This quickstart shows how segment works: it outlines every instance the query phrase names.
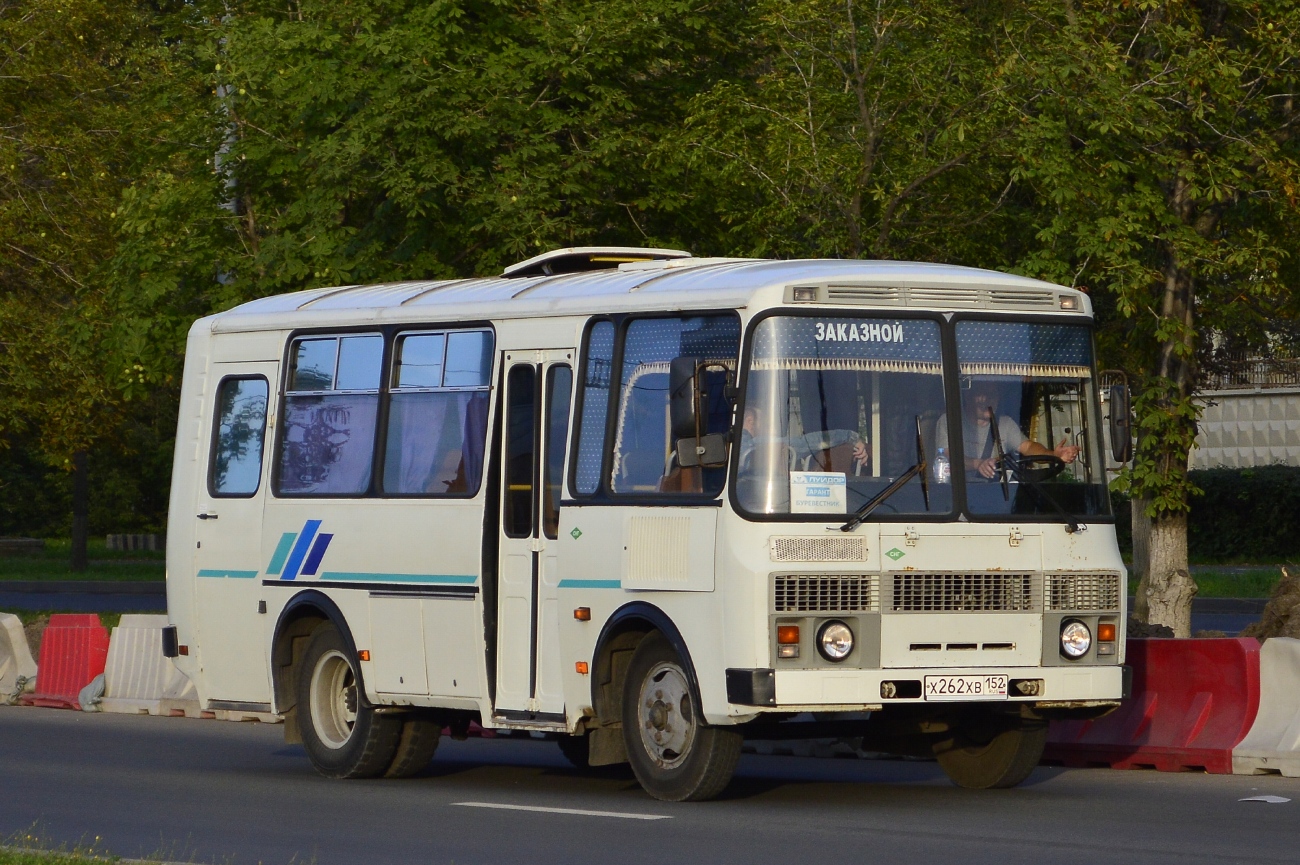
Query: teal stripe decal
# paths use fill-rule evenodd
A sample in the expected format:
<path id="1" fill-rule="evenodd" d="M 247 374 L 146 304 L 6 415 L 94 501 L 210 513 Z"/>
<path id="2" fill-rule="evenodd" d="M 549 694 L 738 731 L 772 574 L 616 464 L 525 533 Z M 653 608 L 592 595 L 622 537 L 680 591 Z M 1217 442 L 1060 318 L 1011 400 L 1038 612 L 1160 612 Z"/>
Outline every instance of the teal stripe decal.
<path id="1" fill-rule="evenodd" d="M 279 575 L 297 536 L 297 532 L 287 532 L 282 535 L 267 568 L 267 574 L 272 576 Z"/>
<path id="2" fill-rule="evenodd" d="M 473 575 L 440 575 L 418 574 L 370 573 L 362 572 L 322 572 L 321 580 L 367 582 L 423 583 L 444 584 L 472 584 L 476 581 L 477 577 Z"/>
<path id="3" fill-rule="evenodd" d="M 213 578 L 221 578 L 252 579 L 258 577 L 258 571 L 252 571 L 211 569 L 200 569 L 197 574 L 198 577 Z"/>
<path id="4" fill-rule="evenodd" d="M 558 584 L 558 588 L 581 588 L 604 589 L 617 589 L 622 588 L 621 584 L 621 580 L 575 579 L 563 579 Z"/>

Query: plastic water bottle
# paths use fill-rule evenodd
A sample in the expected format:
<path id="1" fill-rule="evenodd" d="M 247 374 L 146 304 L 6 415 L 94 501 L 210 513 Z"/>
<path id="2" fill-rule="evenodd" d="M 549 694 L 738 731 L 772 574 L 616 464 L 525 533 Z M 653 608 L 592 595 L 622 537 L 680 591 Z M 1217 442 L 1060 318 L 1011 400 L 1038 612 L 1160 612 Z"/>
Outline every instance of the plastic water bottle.
<path id="1" fill-rule="evenodd" d="M 950 483 L 951 473 L 951 468 L 949 459 L 946 448 L 937 448 L 933 469 L 933 475 L 936 482 L 940 484 L 946 484 Z"/>

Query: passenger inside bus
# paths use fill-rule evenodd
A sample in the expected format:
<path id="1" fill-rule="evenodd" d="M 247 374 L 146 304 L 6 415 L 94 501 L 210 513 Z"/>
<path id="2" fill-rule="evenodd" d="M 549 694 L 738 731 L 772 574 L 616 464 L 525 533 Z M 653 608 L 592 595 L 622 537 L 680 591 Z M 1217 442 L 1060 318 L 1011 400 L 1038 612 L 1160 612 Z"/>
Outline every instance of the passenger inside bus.
<path id="1" fill-rule="evenodd" d="M 843 471 L 856 476 L 865 475 L 870 469 L 870 456 L 864 438 L 856 430 L 833 429 L 792 436 L 779 442 L 786 446 L 790 469 L 798 471 Z M 753 457 L 762 426 L 759 406 L 751 404 L 744 409 L 739 446 L 739 471 L 743 474 L 754 471 Z"/>
<path id="2" fill-rule="evenodd" d="M 996 416 L 1002 449 L 1005 454 L 1028 456 L 1054 455 L 1067 464 L 1074 462 L 1080 451 L 1079 447 L 1069 443 L 1069 438 L 1065 437 L 1052 449 L 1027 437 L 1016 420 L 998 411 L 1001 400 L 1000 387 L 996 382 L 986 379 L 976 379 L 971 382 L 968 394 L 963 399 L 963 432 L 964 462 L 967 472 L 992 480 L 998 474 L 998 458 L 995 439 L 991 432 L 991 418 Z M 948 449 L 947 415 L 943 414 L 938 420 L 936 430 L 936 447 Z"/>

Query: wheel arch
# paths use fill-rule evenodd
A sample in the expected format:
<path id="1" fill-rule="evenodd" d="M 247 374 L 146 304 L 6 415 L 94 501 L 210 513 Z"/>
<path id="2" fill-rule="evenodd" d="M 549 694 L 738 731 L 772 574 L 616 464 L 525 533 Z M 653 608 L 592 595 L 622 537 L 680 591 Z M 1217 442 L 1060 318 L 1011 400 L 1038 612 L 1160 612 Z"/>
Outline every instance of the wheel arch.
<path id="1" fill-rule="evenodd" d="M 688 646 L 680 631 L 670 617 L 655 605 L 645 601 L 632 601 L 618 608 L 606 621 L 598 637 L 593 655 L 592 687 L 591 699 L 599 724 L 621 723 L 620 703 L 627 663 L 639 642 L 652 631 L 658 631 L 669 641 L 684 665 L 693 701 L 697 707 L 702 707 L 698 678 Z M 616 656 L 625 652 L 621 660 Z"/>
<path id="2" fill-rule="evenodd" d="M 357 659 L 357 650 L 347 619 L 335 602 L 322 592 L 312 589 L 296 593 L 280 612 L 276 623 L 271 652 L 274 712 L 287 713 L 295 708 L 296 700 L 293 677 L 293 669 L 312 631 L 323 622 L 331 622 L 339 632 L 351 658 Z M 361 688 L 357 689 L 361 700 L 368 704 L 359 661 L 355 667 Z"/>

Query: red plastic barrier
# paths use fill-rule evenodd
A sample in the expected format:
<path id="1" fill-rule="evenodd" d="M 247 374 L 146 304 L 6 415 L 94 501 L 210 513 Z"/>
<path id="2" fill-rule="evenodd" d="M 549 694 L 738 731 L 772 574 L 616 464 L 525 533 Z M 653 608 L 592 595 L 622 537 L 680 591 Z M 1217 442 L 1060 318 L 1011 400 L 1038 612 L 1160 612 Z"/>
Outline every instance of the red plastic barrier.
<path id="1" fill-rule="evenodd" d="M 97 676 L 104 672 L 109 645 L 109 635 L 96 614 L 53 614 L 42 638 L 35 691 L 20 698 L 23 704 L 59 708 L 81 709 L 78 700 L 79 692 Z"/>
<path id="2" fill-rule="evenodd" d="M 1132 639 L 1127 642 L 1126 663 L 1133 668 L 1132 694 L 1117 711 L 1094 721 L 1055 722 L 1051 726 L 1044 760 L 1073 767 L 1152 768 L 1162 771 L 1202 770 L 1215 774 L 1232 774 L 1232 750 L 1248 734 L 1258 710 L 1260 695 L 1260 645 L 1254 638 L 1228 639 Z"/>

